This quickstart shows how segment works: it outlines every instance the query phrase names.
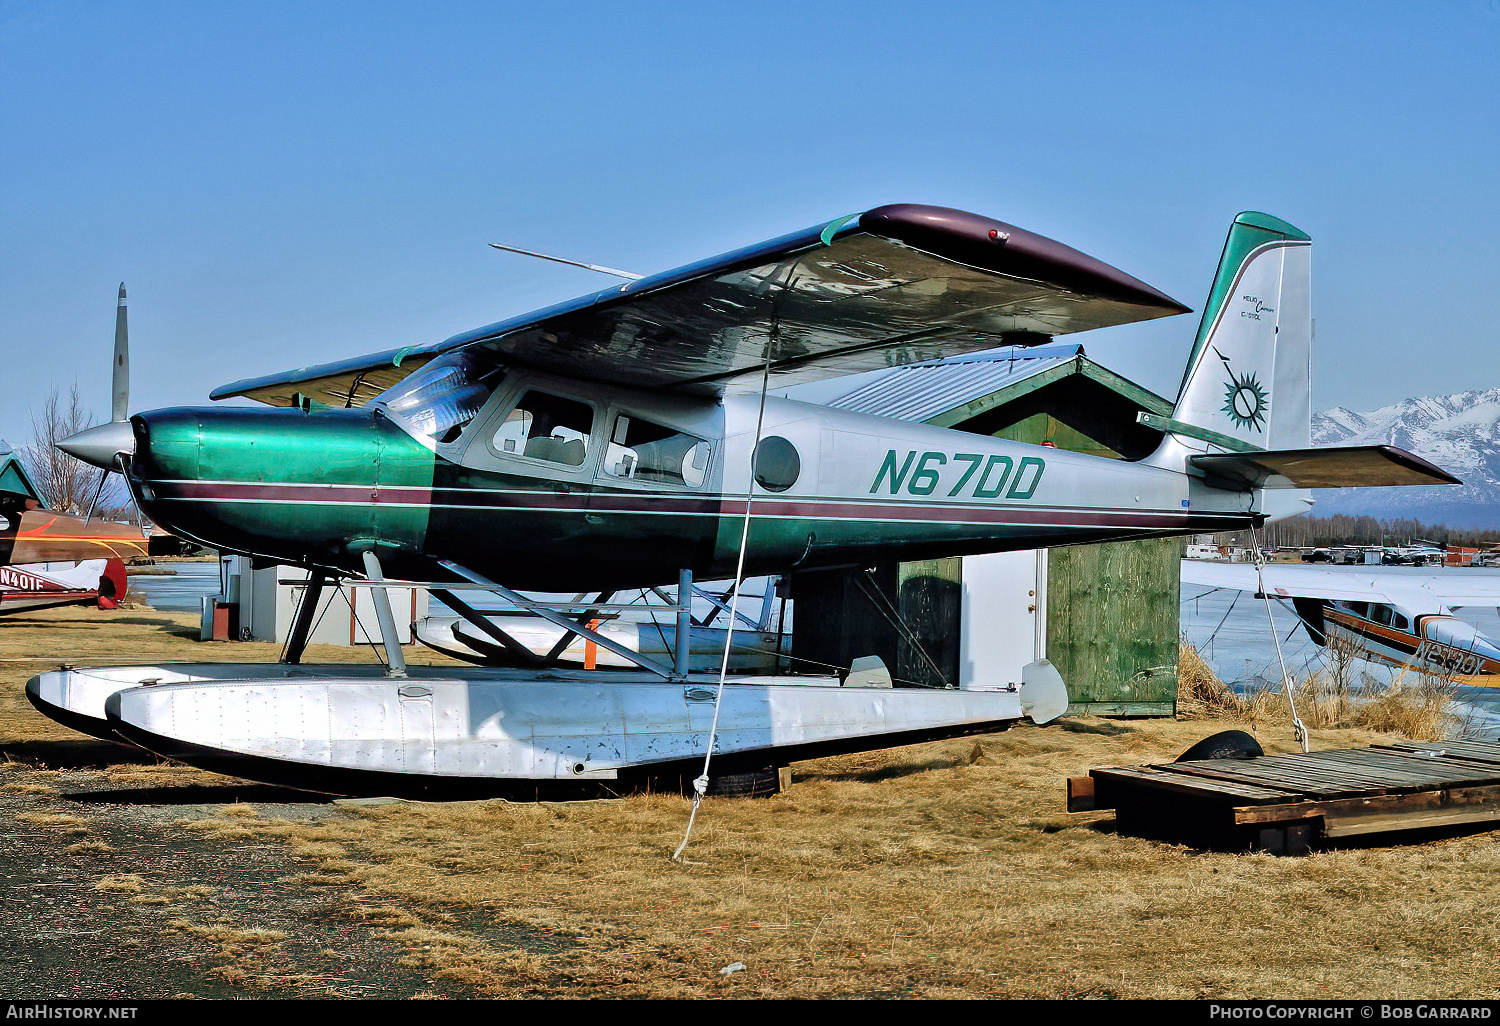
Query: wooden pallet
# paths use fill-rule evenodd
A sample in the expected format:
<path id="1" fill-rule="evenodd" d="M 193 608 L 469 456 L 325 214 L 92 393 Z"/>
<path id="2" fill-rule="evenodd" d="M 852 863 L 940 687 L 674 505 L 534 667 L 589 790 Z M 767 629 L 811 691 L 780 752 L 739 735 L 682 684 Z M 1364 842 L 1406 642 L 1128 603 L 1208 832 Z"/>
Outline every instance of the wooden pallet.
<path id="1" fill-rule="evenodd" d="M 1114 809 L 1119 833 L 1219 850 L 1260 850 L 1280 854 L 1302 854 L 1315 846 L 1352 837 L 1469 824 L 1500 823 L 1500 742 L 1462 740 L 1430 744 L 1410 743 L 1243 759 L 1213 759 L 1133 767 L 1091 769 L 1089 776 L 1069 779 L 1069 810 Z"/>

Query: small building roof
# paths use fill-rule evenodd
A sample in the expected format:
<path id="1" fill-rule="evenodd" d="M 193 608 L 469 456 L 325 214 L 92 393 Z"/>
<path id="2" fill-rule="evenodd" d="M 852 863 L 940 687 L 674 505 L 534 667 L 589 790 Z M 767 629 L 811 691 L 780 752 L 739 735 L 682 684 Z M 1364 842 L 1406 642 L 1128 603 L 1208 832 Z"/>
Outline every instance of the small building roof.
<path id="1" fill-rule="evenodd" d="M 1009 347 L 892 368 L 825 402 L 828 406 L 861 413 L 944 426 L 956 426 L 1071 375 L 1081 375 L 1125 397 L 1141 409 L 1165 416 L 1171 414 L 1174 404 L 1090 360 L 1080 344 L 1056 344 L 1026 349 Z"/>
<path id="2" fill-rule="evenodd" d="M 1069 343 L 1024 348 L 1007 347 L 909 365 L 788 389 L 790 397 L 869 415 L 916 422 L 1130 460 L 1143 458 L 1160 444 L 1162 433 L 1140 422 L 1142 414 L 1170 417 L 1174 404 L 1087 358 L 1081 345 Z"/>

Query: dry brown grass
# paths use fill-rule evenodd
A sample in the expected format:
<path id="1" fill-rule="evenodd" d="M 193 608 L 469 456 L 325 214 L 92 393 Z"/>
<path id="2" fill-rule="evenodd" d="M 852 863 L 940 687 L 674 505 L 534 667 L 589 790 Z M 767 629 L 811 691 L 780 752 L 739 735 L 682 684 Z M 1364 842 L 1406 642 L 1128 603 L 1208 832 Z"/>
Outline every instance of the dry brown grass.
<path id="1" fill-rule="evenodd" d="M 1061 781 L 1092 766 L 1169 760 L 1221 724 L 1154 721 L 1099 734 L 1102 724 L 1071 722 L 1062 729 L 1020 728 L 979 741 L 959 741 L 801 764 L 793 790 L 772 800 L 709 800 L 684 865 L 668 860 L 686 822 L 687 802 L 663 795 L 578 804 L 401 804 L 360 808 L 316 824 L 257 819 L 255 829 L 333 871 L 347 907 L 406 948 L 406 960 L 483 995 L 735 996 L 1292 997 L 1484 995 L 1500 985 L 1500 929 L 1490 911 L 1500 844 L 1495 834 L 1385 850 L 1328 852 L 1302 859 L 1204 853 L 1112 834 L 1107 814 L 1071 816 L 1062 810 Z M 1372 742 L 1368 732 L 1317 731 L 1319 748 Z M 1268 751 L 1292 750 L 1291 731 L 1277 725 L 1261 731 Z M 250 821 L 215 818 L 204 826 L 237 834 Z M 737 960 L 748 969 L 725 978 L 717 970 Z"/>
<path id="2" fill-rule="evenodd" d="M 1292 698 L 1297 715 L 1308 728 L 1372 730 L 1418 740 L 1440 740 L 1451 735 L 1461 722 L 1453 711 L 1455 684 L 1450 678 L 1410 672 L 1398 674 L 1383 686 L 1370 680 L 1353 681 L 1349 666 L 1349 652 L 1333 651 L 1327 666 L 1292 686 Z M 1235 720 L 1252 725 L 1274 722 L 1290 722 L 1292 711 L 1282 690 L 1265 690 L 1242 696 L 1216 677 L 1193 646 L 1184 641 L 1179 648 L 1179 708 L 1181 715 Z"/>
<path id="3" fill-rule="evenodd" d="M 141 891 L 144 885 L 143 878 L 136 874 L 124 874 L 118 875 L 106 876 L 94 884 L 94 890 L 108 893 L 137 894 Z"/>
<path id="4" fill-rule="evenodd" d="M 1178 715 L 1190 718 L 1221 718 L 1249 720 L 1251 706 L 1219 678 L 1202 658 L 1194 646 L 1183 639 L 1179 646 L 1179 683 L 1177 701 Z"/>
<path id="5" fill-rule="evenodd" d="M 800 764 L 789 792 L 769 800 L 711 799 L 702 808 L 686 865 L 669 860 L 687 821 L 688 802 L 662 794 L 569 804 L 456 803 L 349 806 L 302 818 L 255 804 L 181 808 L 179 830 L 230 849 L 275 846 L 305 861 L 306 870 L 279 880 L 290 895 L 316 891 L 324 915 L 388 938 L 430 981 L 423 995 L 453 989 L 478 996 L 806 997 L 1487 998 L 1500 991 L 1500 832 L 1389 847 L 1330 851 L 1299 859 L 1209 853 L 1115 835 L 1109 813 L 1070 815 L 1063 810 L 1063 780 L 1098 766 L 1168 761 L 1227 721 L 1219 720 L 1086 721 Z M 289 946 L 244 911 L 239 921 L 215 911 L 220 897 L 183 895 L 168 930 L 219 949 L 218 979 L 252 990 L 303 976 L 268 976 Z M 96 887 L 122 896 L 176 896 L 150 864 L 129 865 L 116 853 Z M 0 740 L 60 731 L 29 710 L 0 703 Z M 1315 748 L 1352 747 L 1390 739 L 1365 728 L 1313 729 Z M 1262 715 L 1251 724 L 1268 752 L 1296 748 L 1286 717 Z M 202 647 L 178 638 L 151 651 L 199 659 Z M 108 806 L 90 806 L 80 824 L 115 815 Z M 177 783 L 213 781 L 213 776 L 186 770 Z M 0 673 L 14 691 L 20 671 L 11 664 Z M 718 970 L 736 961 L 747 969 L 724 978 Z M 111 786 L 131 786 L 128 777 L 99 776 Z M 10 773 L 24 783 L 40 770 Z M 74 828 L 61 819 L 36 826 Z"/>

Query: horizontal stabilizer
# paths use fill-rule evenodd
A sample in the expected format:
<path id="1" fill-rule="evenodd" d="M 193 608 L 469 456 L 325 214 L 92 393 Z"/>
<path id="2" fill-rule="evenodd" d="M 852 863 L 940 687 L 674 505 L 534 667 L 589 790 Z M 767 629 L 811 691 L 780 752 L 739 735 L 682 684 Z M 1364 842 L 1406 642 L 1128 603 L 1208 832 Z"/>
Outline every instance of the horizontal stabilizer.
<path id="1" fill-rule="evenodd" d="M 1273 450 L 1243 453 L 1197 455 L 1189 458 L 1190 465 L 1200 471 L 1211 485 L 1238 490 L 1254 488 L 1326 488 L 1453 484 L 1462 484 L 1460 480 L 1416 455 L 1390 445 Z"/>

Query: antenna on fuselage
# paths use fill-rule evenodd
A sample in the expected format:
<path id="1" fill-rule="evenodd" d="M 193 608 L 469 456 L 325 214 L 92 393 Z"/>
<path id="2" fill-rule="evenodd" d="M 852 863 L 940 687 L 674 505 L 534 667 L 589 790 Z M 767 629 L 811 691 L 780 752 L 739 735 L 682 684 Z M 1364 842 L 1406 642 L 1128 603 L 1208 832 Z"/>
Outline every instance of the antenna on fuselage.
<path id="1" fill-rule="evenodd" d="M 634 281 L 640 280 L 646 276 L 600 265 L 596 265 L 497 243 L 488 243 L 490 247 L 500 250 L 581 268 Z"/>

